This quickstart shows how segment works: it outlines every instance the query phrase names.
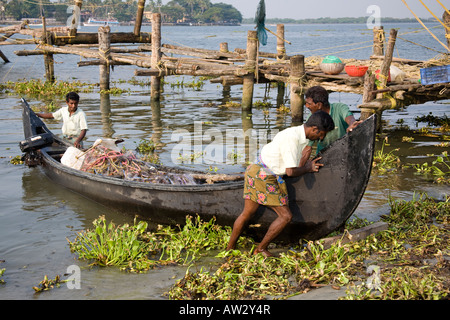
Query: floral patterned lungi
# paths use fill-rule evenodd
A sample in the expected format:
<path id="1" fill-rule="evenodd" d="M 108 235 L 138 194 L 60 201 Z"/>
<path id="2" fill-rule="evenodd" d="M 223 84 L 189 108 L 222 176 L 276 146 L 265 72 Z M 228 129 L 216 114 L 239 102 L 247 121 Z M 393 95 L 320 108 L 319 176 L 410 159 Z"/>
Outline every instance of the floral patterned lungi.
<path id="1" fill-rule="evenodd" d="M 288 196 L 286 182 L 279 176 L 275 175 L 268 169 L 259 164 L 252 164 L 247 167 L 245 174 L 244 193 L 243 199 L 249 199 L 262 205 L 271 206 L 284 206 L 288 204 Z"/>

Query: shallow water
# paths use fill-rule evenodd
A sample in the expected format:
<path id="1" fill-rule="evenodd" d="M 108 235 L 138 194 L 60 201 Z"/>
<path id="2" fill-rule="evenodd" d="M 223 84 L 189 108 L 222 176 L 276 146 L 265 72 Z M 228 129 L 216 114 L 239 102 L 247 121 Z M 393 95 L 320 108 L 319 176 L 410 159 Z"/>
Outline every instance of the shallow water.
<path id="1" fill-rule="evenodd" d="M 121 272 L 114 268 L 91 268 L 70 252 L 66 238 L 74 240 L 76 232 L 90 227 L 93 220 L 102 214 L 117 224 L 133 222 L 133 217 L 113 210 L 51 183 L 40 169 L 11 164 L 9 159 L 21 154 L 18 143 L 23 137 L 20 96 L 3 92 L 0 96 L 0 174 L 2 182 L 0 188 L 0 260 L 5 260 L 0 267 L 6 269 L 3 279 L 6 283 L 0 285 L 0 299 L 166 299 L 163 295 L 175 281 L 184 275 L 186 267 L 166 267 L 138 275 Z M 91 144 L 100 136 L 112 136 L 125 139 L 124 146 L 133 150 L 140 141 L 152 139 L 159 145 L 157 151 L 163 164 L 188 167 L 204 170 L 217 167 L 218 172 L 242 172 L 251 155 L 246 153 L 245 144 L 239 139 L 226 140 L 226 133 L 234 134 L 252 127 L 261 144 L 269 136 L 291 125 L 290 116 L 272 109 L 254 108 L 251 118 L 243 117 L 239 108 L 225 108 L 220 106 L 226 100 L 241 102 L 241 86 L 233 86 L 230 93 L 224 93 L 222 86 L 206 82 L 201 91 L 165 85 L 161 105 L 151 104 L 148 85 L 144 87 L 123 83 L 113 85 L 122 88 L 131 88 L 132 92 L 117 96 L 101 96 L 98 92 L 81 94 L 80 106 L 87 114 L 90 128 L 85 146 Z M 449 115 L 449 100 L 410 106 L 402 111 L 386 111 L 382 116 L 389 134 L 389 149 L 400 148 L 398 154 L 403 162 L 410 163 L 432 162 L 437 154 L 450 149 L 434 146 L 442 141 L 442 137 L 425 137 L 413 132 L 426 124 L 416 122 L 413 118 L 431 113 L 437 116 Z M 410 200 L 416 192 L 423 192 L 440 199 L 449 191 L 448 186 L 434 184 L 422 176 L 415 175 L 412 168 L 395 173 L 372 174 L 365 194 L 355 213 L 358 217 L 374 221 L 389 211 L 388 197 Z M 286 38 L 294 43 L 287 47 L 288 54 L 306 52 L 319 48 L 332 47 L 347 42 L 350 35 L 355 43 L 371 39 L 371 32 L 362 25 L 338 25 L 322 26 L 310 25 L 306 26 L 286 26 Z M 218 48 L 220 42 L 228 42 L 230 50 L 245 47 L 246 32 L 253 26 L 234 27 L 163 27 L 163 43 L 183 44 L 197 47 Z M 12 60 L 10 64 L 0 63 L 0 82 L 43 77 L 43 60 L 41 56 L 16 57 L 12 51 L 34 46 L 5 46 L 0 49 Z M 211 146 L 210 135 L 218 130 L 226 142 L 220 154 L 209 154 L 193 163 L 180 163 L 175 133 L 192 132 L 192 142 L 197 148 Z M 58 80 L 78 80 L 92 83 L 98 80 L 98 67 L 76 67 L 78 56 L 56 56 L 56 73 Z M 70 289 L 64 284 L 59 288 L 35 295 L 33 288 L 47 275 L 51 278 L 68 272 L 68 268 L 74 264 L 81 269 L 81 289 Z M 414 59 L 430 59 L 437 53 L 412 46 L 406 42 L 399 42 L 398 51 L 400 57 Z M 357 106 L 361 101 L 361 95 L 332 93 L 330 101 L 347 103 L 359 118 Z M 112 81 L 128 80 L 133 77 L 135 67 L 123 66 L 114 68 Z M 438 48 L 429 37 L 413 33 L 405 36 L 434 48 Z M 366 58 L 371 52 L 366 50 L 342 52 L 341 57 Z M 265 97 L 266 85 L 257 85 L 254 100 L 262 101 Z M 180 76 L 165 79 L 170 83 L 192 81 L 192 77 Z M 418 28 L 417 24 L 402 24 L 399 31 L 407 32 Z M 59 134 L 61 124 L 54 121 L 47 121 L 49 128 Z M 260 51 L 275 52 L 274 40 Z M 271 89 L 268 100 L 275 104 L 277 90 Z M 415 141 L 409 143 L 401 142 L 403 136 L 413 136 Z M 37 98 L 27 98 L 31 105 L 42 104 Z M 397 122 L 401 118 L 403 122 L 403 130 Z M 136 79 L 147 82 L 147 77 Z M 199 150 L 191 148 L 187 153 Z"/>

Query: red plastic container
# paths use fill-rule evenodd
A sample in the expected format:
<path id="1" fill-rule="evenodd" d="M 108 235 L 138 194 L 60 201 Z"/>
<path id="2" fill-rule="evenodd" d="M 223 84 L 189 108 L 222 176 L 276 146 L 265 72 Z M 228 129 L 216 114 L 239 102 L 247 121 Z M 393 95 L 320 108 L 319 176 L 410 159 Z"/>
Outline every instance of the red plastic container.
<path id="1" fill-rule="evenodd" d="M 364 76 L 367 71 L 369 67 L 367 66 L 362 66 L 346 65 L 345 68 L 346 73 L 350 76 L 353 77 L 360 77 Z"/>

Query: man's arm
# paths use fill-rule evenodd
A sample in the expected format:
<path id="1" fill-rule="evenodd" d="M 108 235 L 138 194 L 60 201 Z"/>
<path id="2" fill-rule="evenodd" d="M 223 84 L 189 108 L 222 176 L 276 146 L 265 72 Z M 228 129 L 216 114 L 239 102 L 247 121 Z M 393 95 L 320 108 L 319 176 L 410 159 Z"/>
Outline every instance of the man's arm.
<path id="1" fill-rule="evenodd" d="M 320 157 L 313 160 L 307 160 L 305 165 L 303 166 L 291 168 L 286 168 L 286 175 L 290 177 L 293 177 L 300 176 L 308 172 L 318 172 L 319 168 L 323 166 L 323 164 L 316 162 L 322 159 L 321 157 Z"/>
<path id="2" fill-rule="evenodd" d="M 36 113 L 37 116 L 41 118 L 48 119 L 54 119 L 53 114 L 51 113 Z"/>
<path id="3" fill-rule="evenodd" d="M 356 121 L 356 120 L 352 114 L 351 116 L 347 116 L 345 119 L 346 122 L 349 126 L 346 131 L 349 132 L 353 130 L 357 125 L 358 125 L 363 121 Z"/>
<path id="4" fill-rule="evenodd" d="M 80 142 L 83 140 L 86 135 L 87 130 L 86 129 L 82 129 L 80 134 L 76 140 L 75 139 L 74 145 L 76 148 L 80 148 L 81 146 Z"/>
<path id="5" fill-rule="evenodd" d="M 305 165 L 307 161 L 310 157 L 312 151 L 312 147 L 308 145 L 303 149 L 302 154 L 302 156 L 300 160 L 299 167 L 303 167 Z"/>

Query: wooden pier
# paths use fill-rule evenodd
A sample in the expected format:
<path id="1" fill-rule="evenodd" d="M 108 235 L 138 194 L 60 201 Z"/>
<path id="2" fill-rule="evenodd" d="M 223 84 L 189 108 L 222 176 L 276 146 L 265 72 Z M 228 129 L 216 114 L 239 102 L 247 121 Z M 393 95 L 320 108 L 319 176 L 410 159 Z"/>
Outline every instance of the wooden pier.
<path id="1" fill-rule="evenodd" d="M 159 100 L 161 92 L 161 78 L 174 75 L 209 76 L 212 83 L 220 83 L 224 86 L 242 85 L 242 110 L 249 112 L 252 107 L 254 85 L 260 83 L 277 83 L 278 94 L 277 104 L 282 104 L 286 87 L 289 87 L 291 115 L 293 120 L 303 122 L 304 93 L 309 86 L 320 85 L 332 92 L 348 92 L 362 95 L 361 114 L 362 120 L 373 113 L 381 114 L 384 110 L 404 107 L 413 104 L 450 98 L 450 83 L 446 82 L 427 85 L 420 84 L 420 69 L 429 66 L 429 62 L 392 58 L 397 35 L 397 30 L 390 30 L 386 47 L 384 28 L 374 28 L 373 55 L 366 60 L 343 59 L 343 63 L 369 66 L 368 72 L 362 77 L 351 77 L 344 72 L 336 75 L 329 75 L 322 72 L 319 66 L 320 62 L 316 57 L 306 57 L 302 55 L 290 56 L 286 54 L 284 35 L 284 25 L 277 25 L 277 53 L 260 52 L 256 31 L 247 31 L 247 48 L 235 48 L 233 52 L 229 51 L 227 43 L 222 43 L 217 50 L 203 49 L 161 44 L 161 15 L 155 12 L 152 17 L 152 33 L 144 33 L 140 31 L 145 0 L 140 0 L 134 32 L 129 33 L 110 32 L 109 26 L 99 27 L 98 33 L 83 33 L 74 28 L 46 28 L 43 17 L 43 29 L 29 29 L 24 25 L 0 28 L 0 41 L 0 45 L 8 43 L 8 38 L 17 33 L 30 36 L 31 39 L 16 39 L 22 44 L 37 44 L 36 50 L 21 50 L 14 53 L 19 56 L 34 55 L 43 55 L 45 60 L 46 80 L 54 81 L 53 54 L 73 54 L 90 60 L 78 62 L 79 67 L 99 65 L 100 89 L 109 89 L 109 74 L 111 66 L 132 65 L 138 66 L 134 75 L 151 77 L 151 100 Z M 404 77 L 387 82 L 391 65 L 407 70 Z M 136 48 L 132 49 L 117 48 L 114 44 L 136 43 Z M 444 21 L 450 28 L 450 20 L 445 12 Z M 443 58 L 448 62 L 450 54 L 445 54 Z M 77 6 L 81 7 L 83 1 L 77 1 Z M 450 37 L 447 37 L 448 45 L 450 47 Z M 374 70 L 380 71 L 377 75 Z"/>

